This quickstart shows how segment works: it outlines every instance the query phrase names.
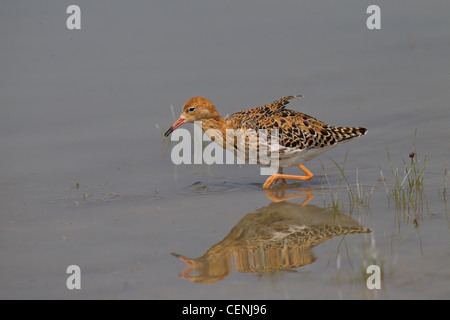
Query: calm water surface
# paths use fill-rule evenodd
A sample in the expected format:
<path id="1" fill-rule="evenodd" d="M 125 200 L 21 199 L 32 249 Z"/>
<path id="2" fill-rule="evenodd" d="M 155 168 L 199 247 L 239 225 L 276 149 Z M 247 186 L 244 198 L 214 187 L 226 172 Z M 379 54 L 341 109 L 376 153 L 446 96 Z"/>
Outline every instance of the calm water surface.
<path id="1" fill-rule="evenodd" d="M 450 113 L 450 3 L 443 1 L 401 1 L 381 5 L 381 30 L 366 29 L 367 5 L 356 1 L 319 1 L 302 5 L 296 1 L 254 1 L 238 2 L 198 1 L 167 3 L 136 1 L 125 4 L 113 0 L 106 4 L 78 1 L 81 11 L 81 30 L 66 29 L 67 5 L 59 1 L 15 2 L 4 4 L 0 14 L 1 53 L 0 100 L 0 298 L 63 299 L 343 299 L 450 298 L 449 205 L 449 199 Z M 313 180 L 265 194 L 261 187 L 266 178 L 255 165 L 173 165 L 166 145 L 155 124 L 167 129 L 173 122 L 169 105 L 173 105 L 177 116 L 188 97 L 199 95 L 209 98 L 223 115 L 294 94 L 305 95 L 289 106 L 333 125 L 363 126 L 369 129 L 368 135 L 333 150 L 306 164 L 315 175 Z M 406 187 L 413 170 L 404 178 L 411 165 L 410 152 L 420 173 L 424 167 L 422 188 L 412 190 L 411 198 L 397 202 L 393 195 L 396 179 Z M 381 290 L 368 290 L 366 268 L 373 263 L 382 269 Z M 66 268 L 74 264 L 81 268 L 81 290 L 68 290 Z M 291 198 L 281 202 L 272 201 L 283 196 Z M 344 167 L 345 180 L 336 164 Z M 286 172 L 299 173 L 294 167 Z"/>

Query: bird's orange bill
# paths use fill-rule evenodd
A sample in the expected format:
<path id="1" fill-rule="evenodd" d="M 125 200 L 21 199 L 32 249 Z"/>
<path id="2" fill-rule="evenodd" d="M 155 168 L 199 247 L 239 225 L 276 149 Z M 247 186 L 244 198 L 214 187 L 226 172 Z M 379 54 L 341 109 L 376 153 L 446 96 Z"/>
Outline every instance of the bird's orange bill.
<path id="1" fill-rule="evenodd" d="M 185 119 L 180 117 L 165 133 L 164 136 L 166 137 L 168 136 L 175 130 L 180 126 L 185 123 Z"/>

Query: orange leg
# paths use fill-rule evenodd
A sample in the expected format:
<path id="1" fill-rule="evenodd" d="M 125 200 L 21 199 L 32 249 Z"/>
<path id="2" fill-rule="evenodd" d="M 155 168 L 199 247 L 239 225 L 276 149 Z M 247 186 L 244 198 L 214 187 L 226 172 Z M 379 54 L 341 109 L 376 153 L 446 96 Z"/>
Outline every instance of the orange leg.
<path id="1" fill-rule="evenodd" d="M 303 197 L 307 197 L 299 206 L 304 206 L 310 201 L 314 198 L 314 188 L 300 189 L 294 190 L 300 192 L 285 192 L 288 188 L 287 184 L 281 187 L 281 189 L 276 188 L 272 189 L 269 188 L 263 189 L 264 192 L 267 197 L 274 202 L 279 202 L 298 198 Z"/>
<path id="2" fill-rule="evenodd" d="M 274 174 L 267 179 L 263 186 L 263 188 L 268 188 L 278 180 L 282 178 L 282 182 L 285 179 L 298 180 L 305 181 L 309 180 L 313 178 L 313 174 L 306 168 L 302 165 L 301 164 L 297 166 L 306 174 L 305 176 L 293 175 L 287 175 L 282 173 L 282 170 L 279 171 L 279 173 Z"/>
<path id="3" fill-rule="evenodd" d="M 285 185 L 287 185 L 287 183 L 285 179 L 283 178 L 281 178 L 282 183 Z M 278 173 L 279 174 L 283 174 L 283 168 L 279 168 Z"/>

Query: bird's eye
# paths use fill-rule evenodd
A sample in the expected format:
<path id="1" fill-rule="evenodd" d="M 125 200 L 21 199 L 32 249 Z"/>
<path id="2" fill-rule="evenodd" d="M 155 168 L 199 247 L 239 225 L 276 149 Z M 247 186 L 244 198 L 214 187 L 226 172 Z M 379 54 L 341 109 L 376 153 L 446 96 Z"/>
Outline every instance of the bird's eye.
<path id="1" fill-rule="evenodd" d="M 192 112 L 196 109 L 194 107 L 190 107 L 188 110 L 190 112 Z"/>

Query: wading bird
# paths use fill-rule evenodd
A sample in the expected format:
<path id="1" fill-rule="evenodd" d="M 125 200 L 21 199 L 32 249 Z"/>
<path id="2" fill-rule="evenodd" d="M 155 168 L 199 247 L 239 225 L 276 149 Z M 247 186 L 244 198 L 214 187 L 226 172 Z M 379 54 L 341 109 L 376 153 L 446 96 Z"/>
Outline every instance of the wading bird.
<path id="1" fill-rule="evenodd" d="M 280 179 L 286 184 L 286 179 L 306 181 L 312 179 L 314 175 L 302 164 L 327 151 L 339 145 L 366 134 L 368 129 L 360 127 L 348 127 L 330 126 L 306 114 L 296 111 L 285 109 L 290 99 L 302 96 L 296 95 L 281 98 L 269 104 L 258 107 L 237 112 L 222 118 L 217 111 L 215 107 L 208 99 L 201 97 L 194 97 L 188 100 L 183 107 L 180 117 L 165 133 L 166 137 L 183 124 L 201 120 L 202 130 L 208 133 L 211 128 L 220 133 L 223 137 L 227 137 L 227 131 L 231 129 L 236 132 L 243 134 L 249 131 L 255 132 L 257 136 L 254 140 L 247 134 L 245 142 L 246 147 L 244 155 L 245 159 L 249 158 L 252 152 L 257 153 L 264 146 L 265 150 L 270 149 L 273 153 L 275 144 L 278 166 L 278 172 L 270 176 L 262 186 L 267 189 Z M 224 148 L 233 151 L 238 154 L 238 136 L 234 135 L 231 139 L 217 139 L 214 141 Z M 270 146 L 269 133 L 265 139 L 260 139 L 257 133 L 264 131 L 269 132 L 277 129 L 278 139 L 277 143 Z M 283 173 L 283 168 L 291 167 L 298 166 L 306 175 L 288 175 Z M 266 164 L 258 159 L 257 164 Z"/>

